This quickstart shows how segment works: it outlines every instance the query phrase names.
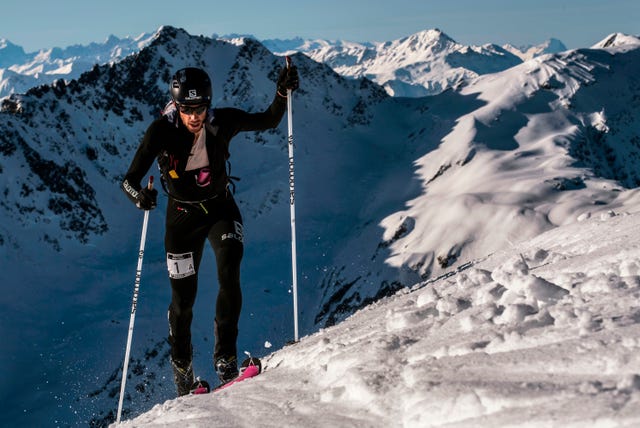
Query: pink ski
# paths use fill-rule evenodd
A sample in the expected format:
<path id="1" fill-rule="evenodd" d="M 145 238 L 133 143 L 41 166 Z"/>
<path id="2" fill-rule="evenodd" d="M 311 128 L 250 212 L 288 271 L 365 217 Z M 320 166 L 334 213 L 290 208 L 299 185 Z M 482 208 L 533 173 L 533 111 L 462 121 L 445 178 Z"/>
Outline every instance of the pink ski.
<path id="1" fill-rule="evenodd" d="M 229 387 L 234 384 L 256 376 L 261 373 L 262 369 L 261 362 L 258 358 L 251 357 L 244 360 L 241 366 L 240 375 L 232 380 L 211 390 L 208 382 L 197 378 L 191 389 L 190 394 L 194 395 L 205 394 L 211 392 L 215 392 Z"/>
<path id="2" fill-rule="evenodd" d="M 260 368 L 256 365 L 250 365 L 245 368 L 240 375 L 236 378 L 214 389 L 213 392 L 216 392 L 227 388 L 237 383 L 250 378 L 257 376 L 260 372 Z"/>

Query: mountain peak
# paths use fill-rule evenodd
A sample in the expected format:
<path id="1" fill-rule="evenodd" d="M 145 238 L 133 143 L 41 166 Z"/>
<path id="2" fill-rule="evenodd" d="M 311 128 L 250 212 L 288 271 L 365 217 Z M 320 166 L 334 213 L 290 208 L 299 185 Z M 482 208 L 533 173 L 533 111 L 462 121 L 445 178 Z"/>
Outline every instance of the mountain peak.
<path id="1" fill-rule="evenodd" d="M 439 41 L 441 40 L 454 43 L 458 43 L 437 27 L 433 29 L 424 30 L 415 34 L 412 36 L 417 36 L 423 38 L 424 40 Z"/>
<path id="2" fill-rule="evenodd" d="M 636 36 L 629 35 L 622 33 L 612 33 L 604 39 L 598 43 L 593 46 L 593 48 L 607 48 L 618 47 L 627 45 L 632 46 L 636 46 L 640 45 L 640 39 Z"/>
<path id="3" fill-rule="evenodd" d="M 558 39 L 554 38 L 551 38 L 544 43 L 543 42 L 543 46 L 546 46 L 549 51 L 550 49 L 554 53 L 565 51 L 567 50 L 567 48 L 564 44 L 563 42 Z"/>
<path id="4" fill-rule="evenodd" d="M 164 25 L 160 27 L 159 27 L 155 34 L 156 38 L 166 38 L 164 37 L 172 38 L 174 37 L 179 33 L 177 32 L 182 31 L 176 27 L 168 25 Z"/>
<path id="5" fill-rule="evenodd" d="M 4 38 L 0 38 L 0 68 L 8 67 L 14 64 L 23 62 L 25 57 L 25 53 L 24 49 L 20 46 L 14 44 L 8 40 Z"/>
<path id="6" fill-rule="evenodd" d="M 451 38 L 439 29 L 433 29 L 425 30 L 395 41 L 389 42 L 384 46 L 391 47 L 397 47 L 402 46 L 411 50 L 420 51 L 425 51 L 440 52 L 457 45 L 457 42 Z"/>
<path id="7" fill-rule="evenodd" d="M 562 41 L 554 38 L 551 38 L 538 45 L 532 45 L 517 47 L 507 43 L 503 48 L 509 52 L 519 57 L 524 61 L 526 61 L 539 56 L 547 54 L 551 54 L 563 52 L 567 50 L 567 48 Z"/>
<path id="8" fill-rule="evenodd" d="M 0 50 L 3 49 L 5 49 L 9 47 L 15 46 L 17 45 L 15 45 L 7 39 L 3 38 L 0 38 Z"/>

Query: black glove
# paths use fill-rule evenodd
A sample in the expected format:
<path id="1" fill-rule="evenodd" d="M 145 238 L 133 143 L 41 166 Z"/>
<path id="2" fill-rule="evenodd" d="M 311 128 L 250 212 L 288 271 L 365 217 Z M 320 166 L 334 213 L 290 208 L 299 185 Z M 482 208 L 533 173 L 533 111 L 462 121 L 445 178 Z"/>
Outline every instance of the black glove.
<path id="1" fill-rule="evenodd" d="M 277 86 L 277 90 L 279 95 L 283 97 L 287 97 L 287 90 L 291 90 L 294 91 L 299 88 L 299 79 L 297 70 L 297 66 L 292 65 L 289 67 L 284 67 L 280 72 L 278 77 Z"/>
<path id="2" fill-rule="evenodd" d="M 157 207 L 157 197 L 158 191 L 155 189 L 150 189 L 146 187 L 138 192 L 136 203 L 137 207 L 143 210 L 151 210 Z"/>

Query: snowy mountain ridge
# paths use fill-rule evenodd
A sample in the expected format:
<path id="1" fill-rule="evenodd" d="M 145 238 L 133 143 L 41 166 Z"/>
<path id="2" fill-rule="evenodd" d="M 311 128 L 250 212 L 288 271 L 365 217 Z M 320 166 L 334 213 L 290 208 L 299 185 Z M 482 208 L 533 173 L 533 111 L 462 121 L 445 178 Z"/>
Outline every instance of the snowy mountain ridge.
<path id="1" fill-rule="evenodd" d="M 325 63 L 344 76 L 355 77 L 367 76 L 386 88 L 390 95 L 401 96 L 422 96 L 441 92 L 479 75 L 504 69 L 521 62 L 516 57 L 527 59 L 545 53 L 556 53 L 566 49 L 562 43 L 553 39 L 538 47 L 530 47 L 527 54 L 511 46 L 500 47 L 489 44 L 482 46 L 462 46 L 438 29 L 421 31 L 402 39 L 387 42 L 363 43 L 295 38 L 290 40 L 274 39 L 260 41 L 271 51 L 278 54 L 302 52 L 319 62 Z M 122 39 L 112 36 L 102 43 L 94 43 L 84 46 L 77 45 L 65 48 L 54 48 L 26 54 L 22 48 L 4 39 L 0 39 L 0 97 L 15 93 L 22 93 L 31 87 L 41 84 L 49 84 L 56 80 L 77 78 L 82 72 L 90 70 L 94 64 L 107 64 L 138 51 L 148 44 L 154 33 L 144 33 L 135 38 L 127 37 Z M 241 43 L 244 38 L 256 38 L 245 35 L 213 35 L 214 39 Z"/>
<path id="2" fill-rule="evenodd" d="M 22 47 L 16 45 L 5 39 L 0 39 L 0 97 L 15 93 L 25 93 L 29 88 L 44 84 L 49 84 L 58 79 L 74 79 L 92 68 L 94 64 L 108 64 L 122 59 L 128 55 L 138 52 L 148 44 L 154 35 L 150 33 L 144 33 L 134 38 L 128 37 L 122 39 L 111 35 L 102 43 L 91 43 L 87 45 L 75 45 L 63 48 L 42 49 L 36 52 L 26 53 Z"/>
<path id="3" fill-rule="evenodd" d="M 559 39 L 552 38 L 537 46 L 515 47 L 509 43 L 502 47 L 508 51 L 519 57 L 524 61 L 526 61 L 542 55 L 564 52 L 568 49 L 566 47 Z"/>
<path id="4" fill-rule="evenodd" d="M 246 385 L 262 400 L 255 415 L 237 415 L 252 393 L 231 391 L 216 401 L 168 400 L 132 425 L 161 424 L 202 416 L 201 427 L 213 422 L 245 426 L 291 415 L 290 425 L 384 426 L 392 420 L 419 427 L 428 413 L 432 425 L 473 421 L 488 425 L 518 421 L 518 402 L 507 398 L 513 393 L 535 409 L 549 391 L 573 410 L 566 421 L 637 421 L 638 343 L 623 339 L 639 327 L 633 304 L 640 280 L 636 239 L 640 148 L 638 115 L 640 48 L 618 36 L 604 47 L 544 55 L 499 72 L 477 77 L 464 86 L 425 98 L 392 97 L 368 79 L 346 79 L 303 55 L 293 57 L 303 81 L 294 98 L 301 317 L 305 342 L 267 356 L 266 342 L 280 349 L 291 335 L 289 250 L 288 179 L 285 125 L 267 133 L 239 135 L 231 147 L 234 172 L 242 177 L 236 196 L 244 216 L 247 239 L 243 276 L 245 297 L 240 348 L 266 358 L 265 382 L 274 381 L 282 395 L 265 388 L 260 378 Z M 0 111 L 0 172 L 4 177 L 0 247 L 8 287 L 0 302 L 5 345 L 2 356 L 4 415 L 19 425 L 37 425 L 52 418 L 60 425 L 105 425 L 114 419 L 141 217 L 117 187 L 144 129 L 167 99 L 167 82 L 175 68 L 196 63 L 214 76 L 214 103 L 256 110 L 269 105 L 281 60 L 253 39 L 220 40 L 193 36 L 166 26 L 141 51 L 109 65 L 97 66 L 74 80 L 41 86 L 4 99 Z M 125 408 L 127 420 L 174 396 L 167 361 L 165 309 L 168 301 L 161 223 L 165 198 L 152 214 Z M 207 304 L 215 294 L 215 271 L 203 273 L 194 329 L 195 371 L 209 378 L 212 313 Z M 579 375 L 567 368 L 561 385 L 550 383 L 549 366 L 586 349 L 597 351 L 598 367 L 587 370 L 588 360 L 576 359 Z M 540 359 L 552 349 L 554 357 L 532 374 L 517 364 L 532 348 Z M 445 380 L 466 366 L 479 368 L 471 384 L 462 380 L 451 387 Z M 486 367 L 514 368 L 505 384 L 495 372 Z M 15 395 L 23 384 L 38 385 L 30 394 Z M 308 376 L 293 375 L 315 361 Z M 369 355 L 376 364 L 363 364 L 358 355 Z M 587 337 L 582 345 L 571 338 L 578 332 Z M 534 422 L 549 416 L 541 410 Z M 408 401 L 392 399 L 406 393 Z M 542 409 L 554 409 L 552 399 Z"/>
<path id="5" fill-rule="evenodd" d="M 640 38 L 636 36 L 628 35 L 621 33 L 613 33 L 592 47 L 596 49 L 601 48 L 612 48 L 616 47 L 621 48 L 627 48 L 632 49 L 640 45 Z"/>
<path id="6" fill-rule="evenodd" d="M 325 63 L 340 74 L 351 77 L 367 77 L 384 87 L 390 95 L 415 97 L 436 94 L 469 81 L 480 75 L 504 70 L 522 62 L 520 58 L 523 54 L 514 55 L 515 49 L 507 50 L 492 43 L 481 46 L 466 46 L 459 44 L 439 29 L 423 31 L 398 40 L 381 43 L 369 43 L 365 44 L 340 42 L 334 43 L 323 42 L 314 44 L 305 41 L 297 46 L 293 44 L 286 46 L 277 42 L 264 41 L 265 45 L 273 51 L 282 54 L 293 51 L 302 51 L 316 61 Z M 561 50 L 561 43 L 552 47 Z M 284 46 L 288 50 L 280 51 Z"/>

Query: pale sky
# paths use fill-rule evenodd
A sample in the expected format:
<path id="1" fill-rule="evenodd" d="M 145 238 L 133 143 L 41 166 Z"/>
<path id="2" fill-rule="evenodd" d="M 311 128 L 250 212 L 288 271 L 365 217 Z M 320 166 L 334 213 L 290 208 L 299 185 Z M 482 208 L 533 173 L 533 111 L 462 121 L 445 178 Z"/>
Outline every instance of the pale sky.
<path id="1" fill-rule="evenodd" d="M 570 49 L 591 46 L 615 31 L 640 36 L 640 0 L 415 0 L 270 0 L 217 1 L 213 0 L 168 1 L 162 0 L 110 0 L 101 2 L 88 0 L 43 0 L 13 1 L 3 3 L 0 18 L 0 39 L 6 39 L 30 52 L 48 48 L 102 42 L 111 34 L 121 38 L 156 31 L 161 25 L 170 25 L 184 29 L 192 35 L 250 34 L 260 39 L 303 37 L 360 42 L 369 41 L 388 41 L 402 38 L 423 30 L 438 28 L 459 43 L 473 45 L 510 43 L 516 46 L 539 44 L 551 38 L 558 38 Z"/>

